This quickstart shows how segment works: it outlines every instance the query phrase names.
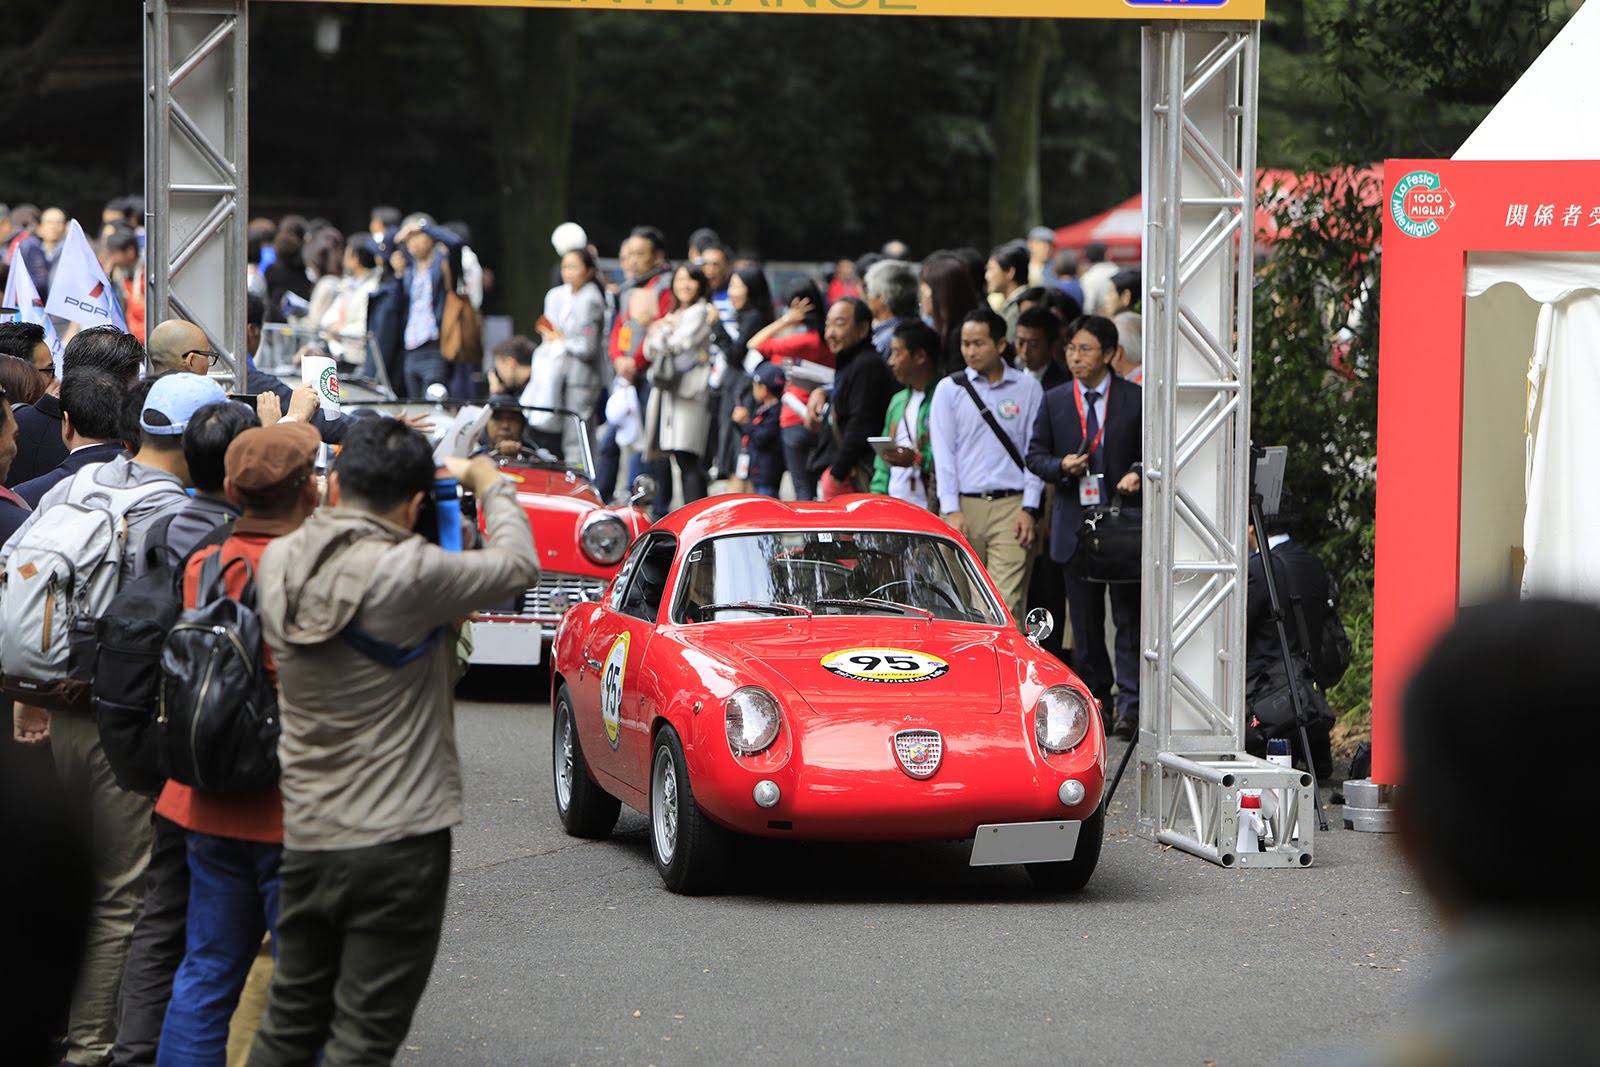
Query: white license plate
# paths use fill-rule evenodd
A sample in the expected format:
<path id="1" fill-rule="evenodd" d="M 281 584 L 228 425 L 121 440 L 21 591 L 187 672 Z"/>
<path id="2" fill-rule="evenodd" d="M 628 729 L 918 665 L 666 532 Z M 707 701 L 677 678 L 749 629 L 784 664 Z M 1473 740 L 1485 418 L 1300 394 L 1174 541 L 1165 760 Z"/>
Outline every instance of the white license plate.
<path id="1" fill-rule="evenodd" d="M 975 836 L 969 864 L 973 866 L 1065 861 L 1073 859 L 1082 823 L 1076 820 L 1055 820 L 1051 821 L 980 825 Z"/>
<path id="2" fill-rule="evenodd" d="M 541 663 L 542 633 L 539 623 L 506 622 L 480 620 L 472 624 L 473 651 L 469 661 L 475 664 L 524 666 L 537 666 Z"/>

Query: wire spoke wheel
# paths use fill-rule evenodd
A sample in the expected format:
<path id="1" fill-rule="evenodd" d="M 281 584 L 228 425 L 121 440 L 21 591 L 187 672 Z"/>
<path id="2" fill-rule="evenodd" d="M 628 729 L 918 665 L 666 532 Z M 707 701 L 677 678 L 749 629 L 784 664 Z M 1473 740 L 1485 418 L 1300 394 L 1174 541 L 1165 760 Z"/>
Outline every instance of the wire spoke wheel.
<path id="1" fill-rule="evenodd" d="M 592 779 L 584 756 L 570 692 L 563 684 L 556 693 L 552 731 L 551 770 L 558 815 L 566 832 L 572 836 L 588 838 L 604 838 L 610 834 L 620 814 L 621 801 L 606 792 Z"/>
<path id="2" fill-rule="evenodd" d="M 653 765 L 651 799 L 651 822 L 657 856 L 662 864 L 670 865 L 677 851 L 679 822 L 678 786 L 676 761 L 670 748 L 663 746 L 658 749 Z"/>

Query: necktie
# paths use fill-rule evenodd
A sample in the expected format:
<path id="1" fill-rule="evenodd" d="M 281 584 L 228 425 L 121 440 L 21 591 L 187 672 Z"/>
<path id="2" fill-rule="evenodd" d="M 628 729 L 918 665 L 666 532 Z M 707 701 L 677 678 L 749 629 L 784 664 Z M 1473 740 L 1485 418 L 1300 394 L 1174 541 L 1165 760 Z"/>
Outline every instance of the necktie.
<path id="1" fill-rule="evenodd" d="M 1099 433 L 1100 424 L 1096 406 L 1101 393 L 1095 390 L 1085 390 L 1086 410 L 1085 444 L 1092 444 Z M 1091 451 L 1089 469 L 1091 473 L 1102 474 L 1104 469 L 1103 449 L 1097 448 Z"/>

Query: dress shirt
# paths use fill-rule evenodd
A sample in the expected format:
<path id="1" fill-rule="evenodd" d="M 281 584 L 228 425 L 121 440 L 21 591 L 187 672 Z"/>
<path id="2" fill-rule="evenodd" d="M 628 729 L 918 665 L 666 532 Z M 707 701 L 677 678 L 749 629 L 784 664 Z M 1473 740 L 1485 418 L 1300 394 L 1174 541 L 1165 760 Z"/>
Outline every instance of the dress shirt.
<path id="1" fill-rule="evenodd" d="M 1092 387 L 1098 394 L 1095 404 L 1095 414 L 1098 426 L 1103 428 L 1105 424 L 1108 388 L 1110 376 L 1109 372 L 1103 375 L 1097 386 Z M 1086 394 L 1090 387 L 1086 387 L 1080 379 L 1073 379 L 1080 400 L 1087 404 L 1087 398 Z M 1083 410 L 1087 413 L 1086 405 Z"/>
<path id="2" fill-rule="evenodd" d="M 409 294 L 410 306 L 404 330 L 404 346 L 408 351 L 423 347 L 439 337 L 439 326 L 435 317 L 431 265 L 419 262 L 415 265 Z"/>
<path id="3" fill-rule="evenodd" d="M 876 323 L 872 326 L 871 341 L 875 349 L 886 359 L 889 354 L 894 331 L 901 320 L 891 317 Z"/>
<path id="4" fill-rule="evenodd" d="M 978 410 L 970 395 L 952 379 L 941 380 L 933 393 L 930 428 L 935 460 L 935 474 L 941 514 L 958 511 L 960 494 L 1022 489 L 1022 507 L 1039 507 L 1043 483 L 1035 474 L 1019 469 Z M 969 367 L 963 370 L 979 398 L 988 406 L 1021 455 L 1025 456 L 1044 391 L 1030 373 L 1007 365 L 1000 381 L 994 385 Z"/>

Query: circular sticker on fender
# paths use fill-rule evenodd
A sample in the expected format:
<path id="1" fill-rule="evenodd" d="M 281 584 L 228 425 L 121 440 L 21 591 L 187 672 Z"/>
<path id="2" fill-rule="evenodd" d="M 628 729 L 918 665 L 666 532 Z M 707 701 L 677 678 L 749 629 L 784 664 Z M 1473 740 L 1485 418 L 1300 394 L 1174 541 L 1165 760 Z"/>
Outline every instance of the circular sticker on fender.
<path id="1" fill-rule="evenodd" d="M 629 635 L 623 632 L 613 643 L 608 653 L 602 669 L 601 686 L 601 714 L 607 739 L 613 750 L 618 750 L 620 739 L 620 713 L 622 704 L 623 686 L 629 643 Z"/>
<path id="2" fill-rule="evenodd" d="M 864 681 L 895 684 L 925 681 L 939 677 L 948 672 L 950 664 L 939 658 L 919 651 L 897 648 L 854 648 L 832 652 L 819 661 L 825 669 L 839 676 Z"/>

